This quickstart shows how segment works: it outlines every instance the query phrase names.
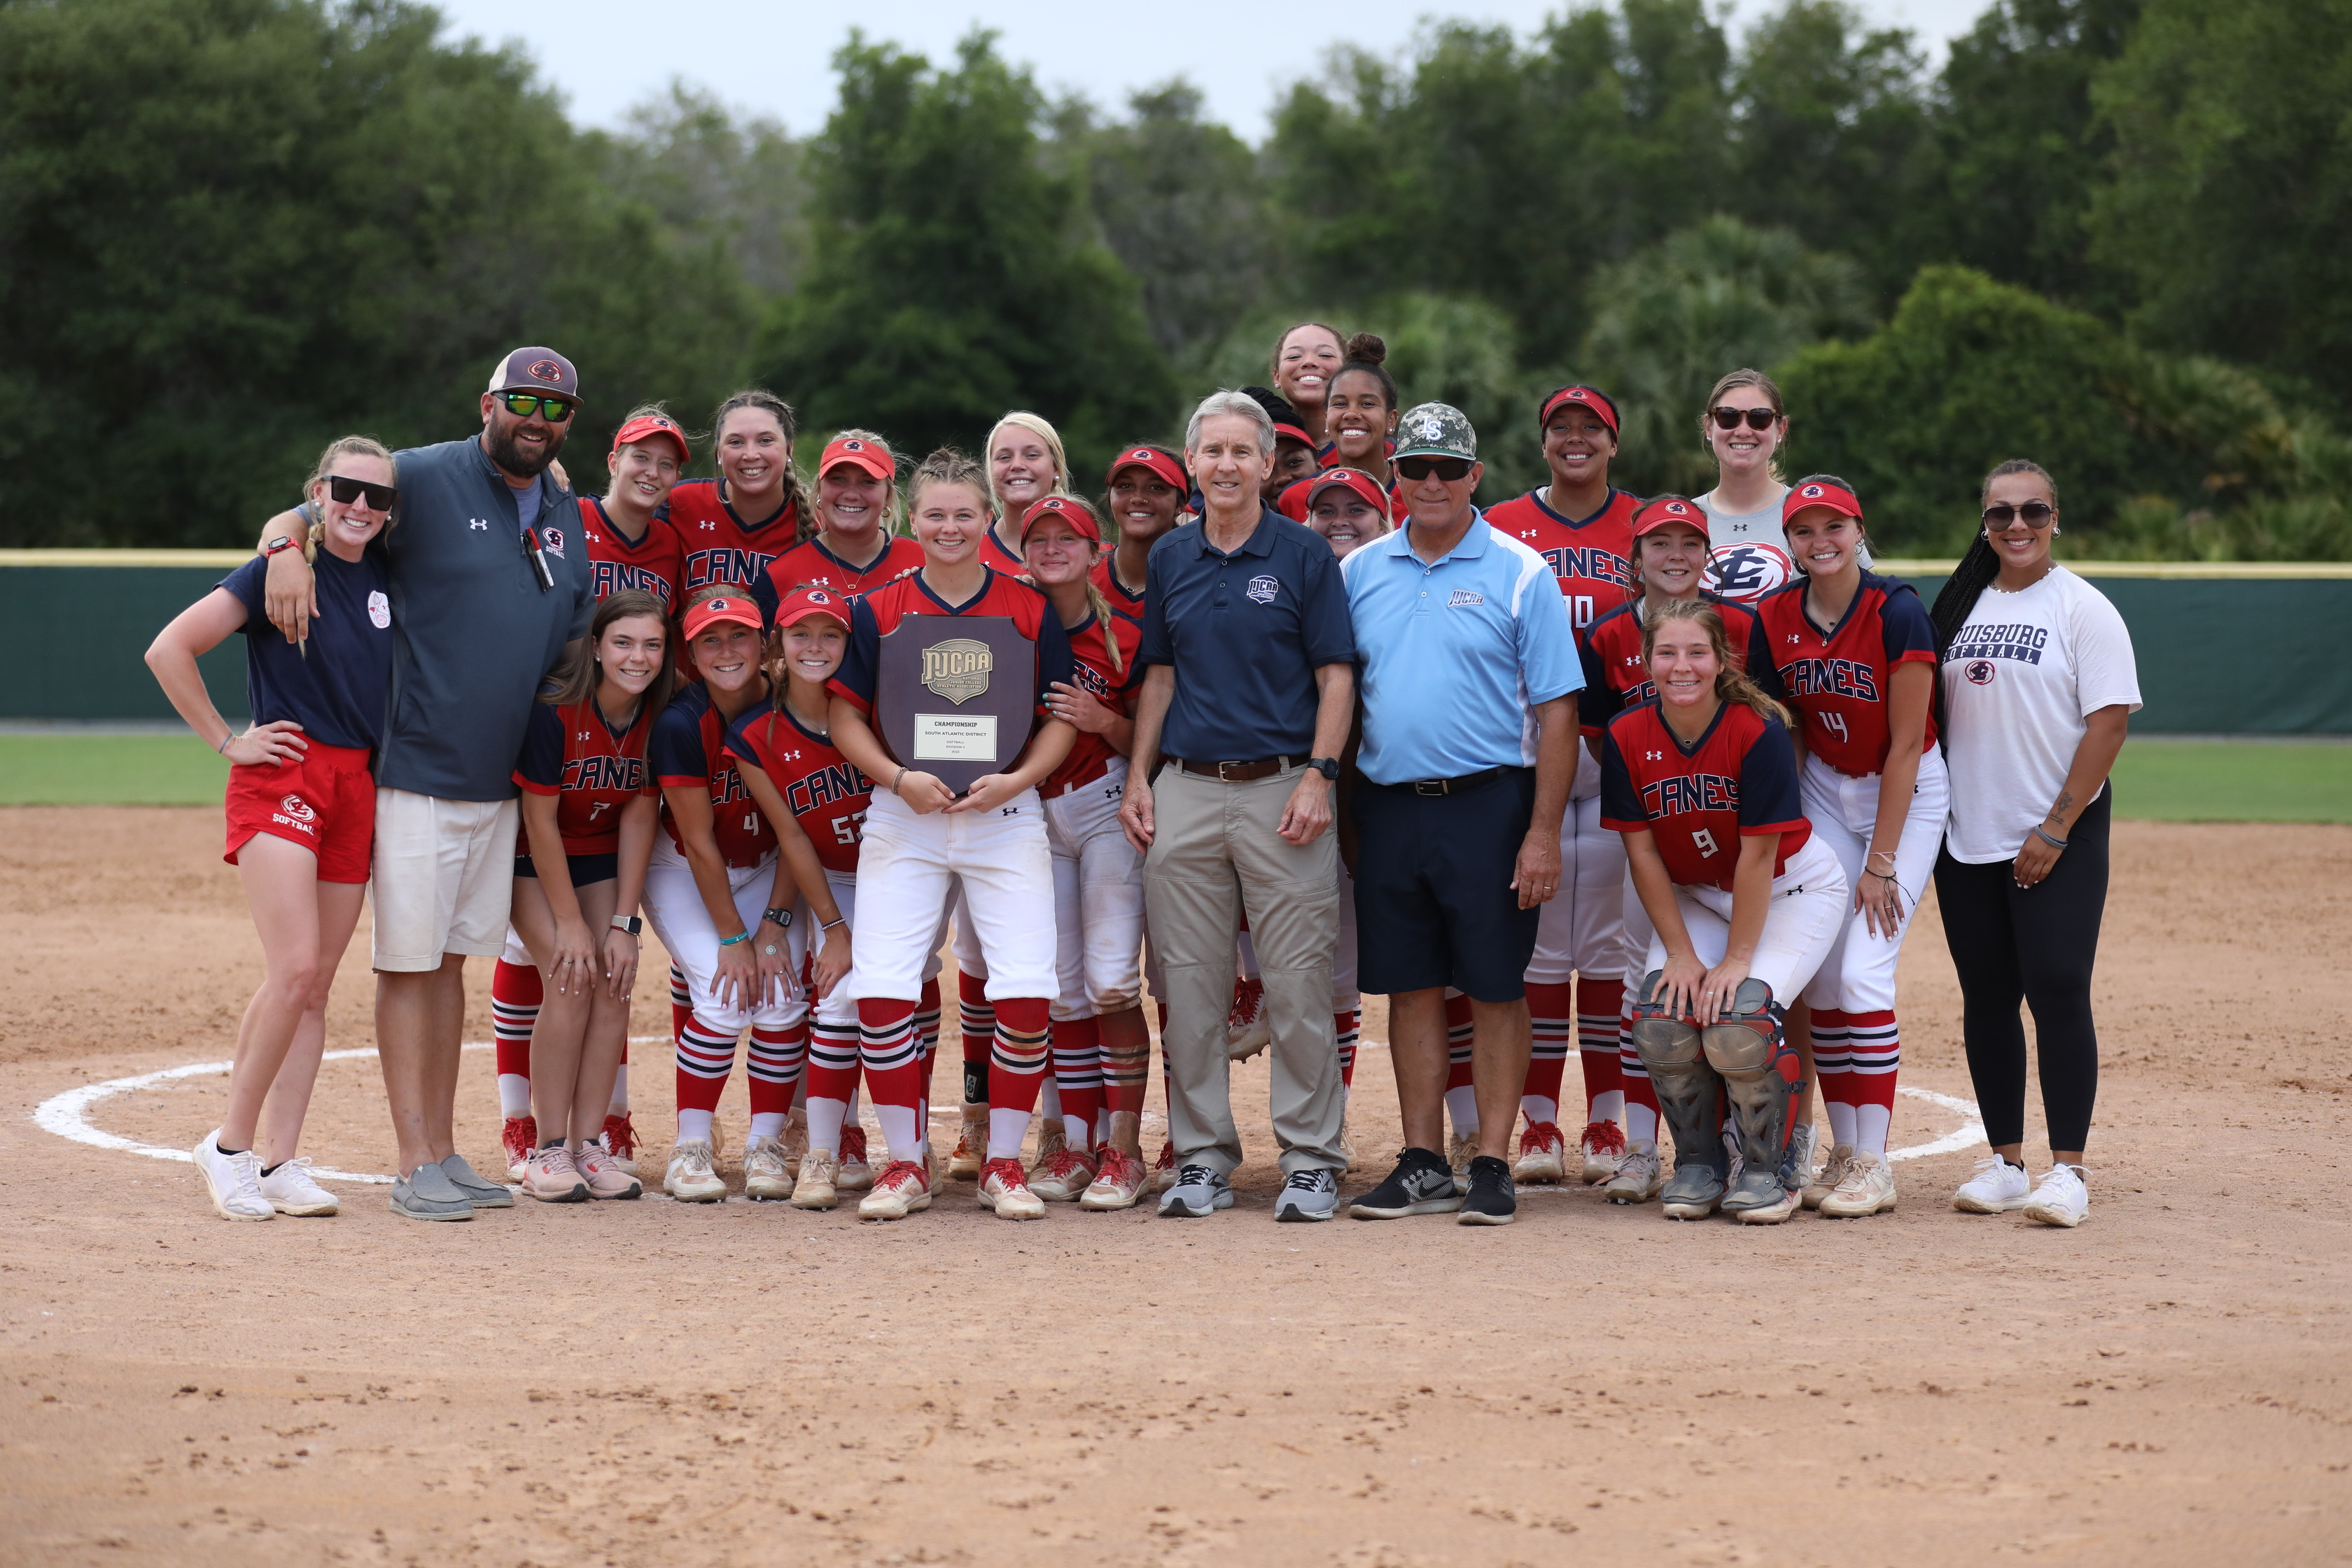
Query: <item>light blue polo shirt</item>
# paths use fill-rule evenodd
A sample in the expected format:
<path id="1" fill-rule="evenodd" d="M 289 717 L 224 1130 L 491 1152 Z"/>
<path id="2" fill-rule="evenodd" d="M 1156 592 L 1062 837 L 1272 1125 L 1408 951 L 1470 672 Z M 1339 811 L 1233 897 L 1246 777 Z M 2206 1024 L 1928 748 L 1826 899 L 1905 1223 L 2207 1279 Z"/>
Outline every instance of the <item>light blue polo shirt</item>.
<path id="1" fill-rule="evenodd" d="M 1340 564 L 1355 632 L 1364 734 L 1357 765 L 1377 784 L 1460 776 L 1499 766 L 1534 766 L 1538 735 L 1533 706 L 1580 689 L 1584 680 L 1566 605 L 1556 577 L 1541 556 L 1520 542 L 1490 528 L 1481 512 L 1454 550 L 1427 566 L 1412 552 L 1406 526 L 1358 549 Z"/>

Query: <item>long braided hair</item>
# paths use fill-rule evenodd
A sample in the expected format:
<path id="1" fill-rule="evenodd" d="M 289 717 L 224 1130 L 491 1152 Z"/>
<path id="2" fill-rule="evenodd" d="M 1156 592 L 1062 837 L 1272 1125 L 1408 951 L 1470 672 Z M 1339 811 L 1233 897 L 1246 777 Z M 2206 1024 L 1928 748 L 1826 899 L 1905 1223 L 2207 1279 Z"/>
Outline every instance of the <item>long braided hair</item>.
<path id="1" fill-rule="evenodd" d="M 1939 662 L 1971 614 L 1985 588 L 1996 579 L 2000 563 L 1981 524 L 1968 550 L 1944 584 L 1930 612 Z M 2027 458 L 2011 458 L 1991 468 L 1979 489 L 1979 507 L 1984 504 L 1993 480 L 2014 474 L 2028 473 L 2036 476 L 2047 486 L 2053 509 L 2059 500 L 2056 484 L 2043 467 Z"/>

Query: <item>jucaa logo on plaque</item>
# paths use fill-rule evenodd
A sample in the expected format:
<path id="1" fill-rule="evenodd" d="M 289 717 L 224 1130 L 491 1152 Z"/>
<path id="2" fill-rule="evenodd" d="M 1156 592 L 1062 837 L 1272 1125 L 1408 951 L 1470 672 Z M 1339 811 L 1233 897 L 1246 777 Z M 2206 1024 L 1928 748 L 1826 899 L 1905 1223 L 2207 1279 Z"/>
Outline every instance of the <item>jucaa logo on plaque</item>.
<path id="1" fill-rule="evenodd" d="M 1000 771 L 1028 737 L 1034 702 L 1035 648 L 1009 617 L 913 616 L 881 640 L 876 707 L 878 732 L 896 758 L 916 770 L 931 773 L 960 795 L 982 775 Z"/>

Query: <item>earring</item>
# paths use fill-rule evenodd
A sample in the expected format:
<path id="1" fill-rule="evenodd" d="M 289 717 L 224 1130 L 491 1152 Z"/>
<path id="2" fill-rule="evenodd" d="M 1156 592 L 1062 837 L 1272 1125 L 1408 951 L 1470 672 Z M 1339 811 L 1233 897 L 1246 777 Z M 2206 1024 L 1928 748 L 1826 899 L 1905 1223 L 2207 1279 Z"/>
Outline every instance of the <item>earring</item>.
<path id="1" fill-rule="evenodd" d="M 2059 535 L 2063 531 L 2053 524 L 2052 531 L 2052 534 L 2053 538 Z"/>

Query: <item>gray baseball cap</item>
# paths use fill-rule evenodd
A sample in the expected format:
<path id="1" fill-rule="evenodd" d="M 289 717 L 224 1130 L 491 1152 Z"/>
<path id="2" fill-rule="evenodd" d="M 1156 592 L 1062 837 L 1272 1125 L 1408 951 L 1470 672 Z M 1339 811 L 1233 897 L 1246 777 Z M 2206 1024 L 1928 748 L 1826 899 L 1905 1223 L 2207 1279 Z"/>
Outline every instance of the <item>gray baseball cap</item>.
<path id="1" fill-rule="evenodd" d="M 527 346 L 514 350 L 500 360 L 491 373 L 486 391 L 493 394 L 507 391 L 528 391 L 579 399 L 579 385 L 575 369 L 568 358 L 551 349 L 541 346 Z"/>
<path id="2" fill-rule="evenodd" d="M 1424 457 L 1456 458 L 1475 461 L 1477 454 L 1477 437 L 1469 419 L 1459 409 L 1439 401 L 1418 405 L 1402 416 L 1397 431 L 1398 445 L 1391 458 Z"/>

